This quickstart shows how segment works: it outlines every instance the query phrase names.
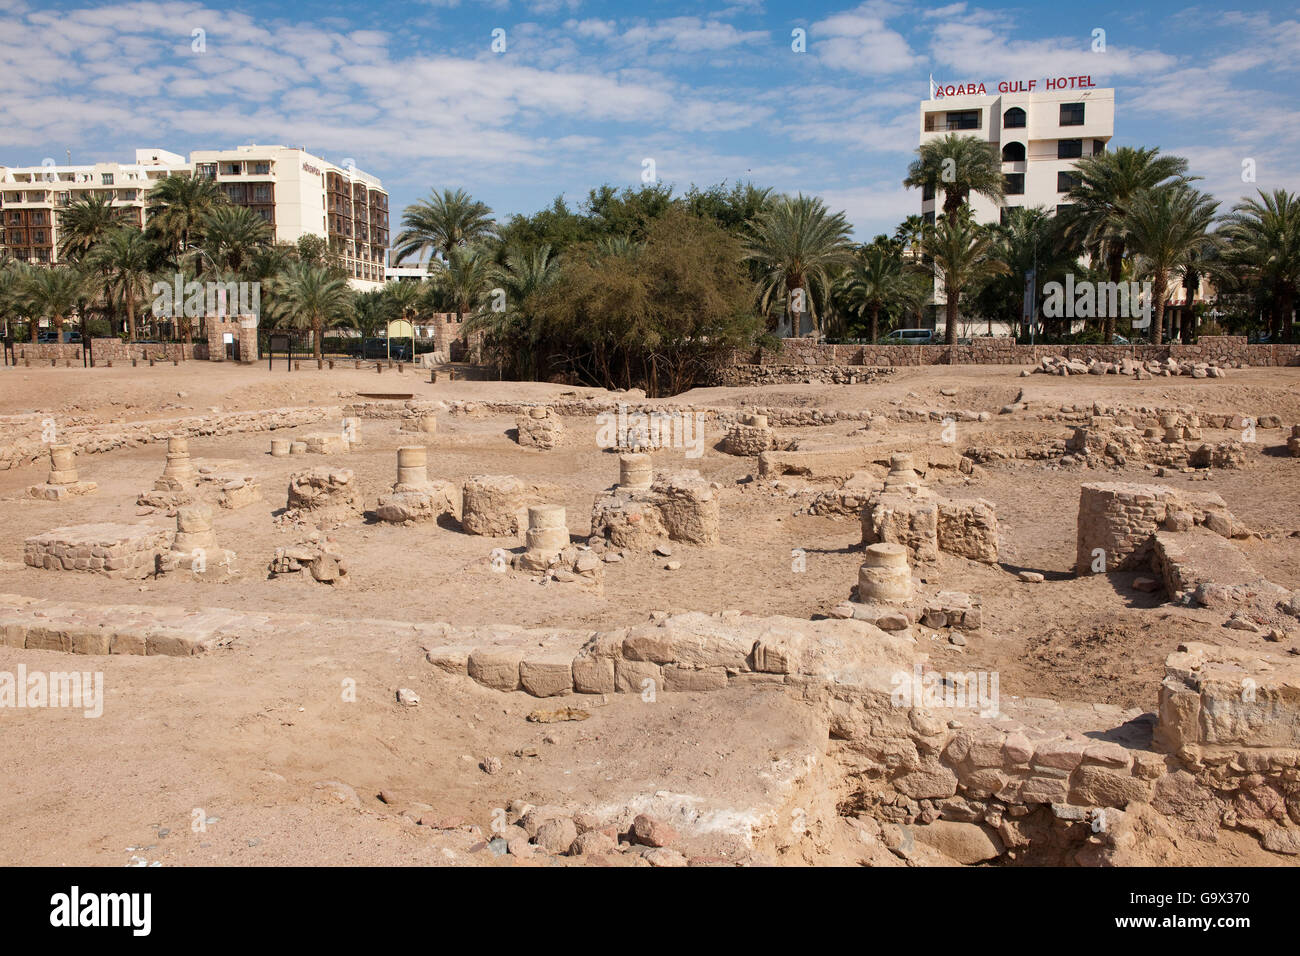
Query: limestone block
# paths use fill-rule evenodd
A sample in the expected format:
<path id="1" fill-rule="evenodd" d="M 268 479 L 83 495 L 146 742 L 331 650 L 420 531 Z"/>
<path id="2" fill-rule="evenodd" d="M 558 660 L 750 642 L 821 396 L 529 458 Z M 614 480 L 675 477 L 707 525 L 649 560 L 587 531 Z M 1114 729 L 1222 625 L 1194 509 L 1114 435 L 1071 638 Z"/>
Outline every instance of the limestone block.
<path id="1" fill-rule="evenodd" d="M 913 497 L 902 493 L 881 491 L 871 494 L 862 511 L 863 544 L 890 543 L 899 544 L 905 547 L 912 562 L 934 561 L 938 555 L 938 532 L 939 510 L 937 503 L 932 499 Z"/>
<path id="2" fill-rule="evenodd" d="M 525 487 L 517 477 L 496 475 L 475 475 L 464 482 L 461 525 L 465 531 L 472 534 L 492 536 L 504 536 L 519 535 L 525 526 Z"/>
<path id="3" fill-rule="evenodd" d="M 937 526 L 937 545 L 939 550 L 988 564 L 996 564 L 998 560 L 998 527 L 995 509 L 992 503 L 982 499 L 975 501 L 961 501 L 940 499 Z"/>

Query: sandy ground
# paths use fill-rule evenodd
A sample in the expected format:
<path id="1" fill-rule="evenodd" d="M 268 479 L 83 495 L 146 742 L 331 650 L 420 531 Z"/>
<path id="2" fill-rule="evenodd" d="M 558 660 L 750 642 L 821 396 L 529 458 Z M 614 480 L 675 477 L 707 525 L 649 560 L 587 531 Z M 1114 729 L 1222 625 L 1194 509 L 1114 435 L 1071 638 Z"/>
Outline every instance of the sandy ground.
<path id="1" fill-rule="evenodd" d="M 417 827 L 411 817 L 441 813 L 489 831 L 493 810 L 517 799 L 613 806 L 663 789 L 694 794 L 721 811 L 774 801 L 773 784 L 753 768 L 805 758 L 819 749 L 806 708 L 771 692 L 665 695 L 650 709 L 629 694 L 594 703 L 587 721 L 538 726 L 522 719 L 538 702 L 441 675 L 423 661 L 417 640 L 374 639 L 366 619 L 595 628 L 640 623 L 652 610 L 739 610 L 808 618 L 847 598 L 859 565 L 860 528 L 853 519 L 798 515 L 799 502 L 749 479 L 757 462 L 709 450 L 696 461 L 673 449 L 655 454 L 655 469 L 690 466 L 722 485 L 723 542 L 717 549 L 674 545 L 677 572 L 650 554 L 606 566 L 603 593 L 533 583 L 522 575 L 492 573 L 490 551 L 520 543 L 463 534 L 453 524 L 396 527 L 358 520 L 334 533 L 353 570 L 347 590 L 265 575 L 271 554 L 303 536 L 274 526 L 289 476 L 304 460 L 270 458 L 266 433 L 190 440 L 198 462 L 234 462 L 263 481 L 264 501 L 216 516 L 218 542 L 236 552 L 237 578 L 221 584 L 174 575 L 143 583 L 23 568 L 23 539 L 56 526 L 95 521 L 141 521 L 135 499 L 163 469 L 161 444 L 80 458 L 82 476 L 98 482 L 99 494 L 59 504 L 20 499 L 24 487 L 44 479 L 45 464 L 0 473 L 0 591 L 84 602 L 234 608 L 320 615 L 338 622 L 311 641 L 247 641 L 198 659 L 95 657 L 109 688 L 105 714 L 97 721 L 59 710 L 0 712 L 6 745 L 0 753 L 0 863 L 126 864 L 134 858 L 170 863 L 494 863 L 473 831 Z M 1264 647 L 1263 637 L 1221 628 L 1221 616 L 1174 607 L 1126 586 L 1132 576 L 1073 578 L 1078 486 L 1094 480 L 1153 480 L 1140 466 L 1108 473 L 1011 461 L 987 466 L 977 479 L 943 486 L 943 494 L 993 500 L 1001 528 L 1002 566 L 988 567 L 945 556 L 926 579 L 982 598 L 987 631 L 960 649 L 931 640 L 934 662 L 1000 671 L 1003 693 L 1154 707 L 1164 659 L 1180 641 L 1192 639 Z M 700 389 L 673 400 L 712 405 L 784 405 L 886 412 L 897 404 L 991 411 L 992 422 L 959 425 L 958 446 L 1065 438 L 1065 424 L 998 421 L 997 410 L 1021 393 L 1034 404 L 1178 404 L 1300 421 L 1300 369 L 1243 369 L 1222 380 L 1019 377 L 1018 367 L 934 367 L 903 370 L 872 385 Z M 293 405 L 338 405 L 361 391 L 408 392 L 423 400 L 541 400 L 576 390 L 541 383 L 429 382 L 420 375 L 194 364 L 176 369 L 0 369 L 0 415 L 30 412 L 127 421 Z M 430 447 L 430 476 L 459 482 L 471 474 L 513 474 L 537 484 L 546 500 L 566 505 L 571 534 L 586 537 L 593 498 L 617 480 L 617 457 L 596 447 L 593 419 L 569 419 L 562 447 L 546 452 L 520 448 L 508 435 L 512 418 L 442 415 Z M 1276 454 L 1282 432 L 1260 431 L 1246 469 L 1187 484 L 1194 491 L 1216 491 L 1260 538 L 1241 543 L 1253 564 L 1278 584 L 1300 589 L 1300 461 Z M 370 505 L 394 480 L 396 448 L 413 440 L 393 423 L 364 420 L 361 447 L 335 462 L 355 470 Z M 0 669 L 90 666 L 89 659 L 0 648 Z M 861 440 L 846 423 L 781 432 L 819 445 Z M 885 435 L 939 441 L 939 424 L 890 424 Z M 693 853 L 735 857 L 736 849 L 701 837 Z M 392 698 L 398 686 L 418 690 L 422 706 L 401 709 Z M 342 702 L 338 686 L 347 677 L 357 680 L 358 703 Z M 503 771 L 488 776 L 477 765 L 488 754 L 502 757 Z M 1023 584 L 1015 571 L 1041 570 L 1044 584 Z M 791 569 L 794 548 L 807 553 L 806 572 Z M 312 785 L 340 780 L 352 790 Z"/>

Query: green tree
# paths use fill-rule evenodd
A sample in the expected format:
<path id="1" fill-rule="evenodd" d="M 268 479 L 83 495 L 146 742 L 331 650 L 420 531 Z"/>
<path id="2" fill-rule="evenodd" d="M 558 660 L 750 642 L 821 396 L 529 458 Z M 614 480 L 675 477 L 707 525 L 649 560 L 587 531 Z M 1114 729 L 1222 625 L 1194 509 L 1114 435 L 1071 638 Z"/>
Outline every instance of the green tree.
<path id="1" fill-rule="evenodd" d="M 1188 186 L 1179 184 L 1146 190 L 1129 204 L 1123 229 L 1136 260 L 1137 274 L 1151 277 L 1155 313 L 1152 332 L 1154 345 L 1163 341 L 1163 320 L 1171 277 L 1194 263 L 1199 255 L 1216 241 L 1209 233 L 1219 203 L 1208 196 Z"/>
<path id="2" fill-rule="evenodd" d="M 922 252 L 932 263 L 943 284 L 946 306 L 945 342 L 949 345 L 956 345 L 960 301 L 963 292 L 987 280 L 989 276 L 1005 271 L 1006 266 L 995 258 L 992 235 L 988 229 L 975 223 L 967 208 L 962 208 L 952 216 L 942 215 L 922 240 Z"/>
<path id="3" fill-rule="evenodd" d="M 859 248 L 841 281 L 844 300 L 850 310 L 859 317 L 869 316 L 869 340 L 875 343 L 880 335 L 880 315 L 883 310 L 895 314 L 902 314 L 913 304 L 917 290 L 899 244 L 879 236 L 873 243 Z"/>
<path id="4" fill-rule="evenodd" d="M 61 335 L 66 317 L 71 314 L 86 291 L 86 276 L 76 268 L 71 266 L 53 266 L 28 270 L 22 292 L 27 304 L 27 309 L 30 319 L 30 340 L 35 343 L 38 337 L 39 318 L 50 318 L 54 331 Z"/>
<path id="5" fill-rule="evenodd" d="M 492 268 L 492 259 L 481 247 L 468 246 L 464 247 L 452 247 L 448 253 L 445 261 L 439 264 L 432 280 L 444 293 L 453 305 L 459 323 L 464 321 L 464 316 L 474 310 L 487 290 Z"/>
<path id="6" fill-rule="evenodd" d="M 277 287 L 276 294 L 282 300 L 283 312 L 279 323 L 301 330 L 310 330 L 313 338 L 313 354 L 318 366 L 322 367 L 322 342 L 324 329 L 349 323 L 353 316 L 353 294 L 346 279 L 335 275 L 326 267 L 300 262 L 289 267 Z"/>
<path id="7" fill-rule="evenodd" d="M 153 280 L 154 245 L 141 231 L 131 226 L 125 226 L 106 234 L 92 250 L 87 263 L 105 276 L 105 287 L 109 296 L 118 299 L 125 308 L 129 340 L 134 342 L 137 336 L 136 317 L 136 303 L 144 298 L 150 290 Z M 178 320 L 188 328 L 188 323 L 180 316 Z"/>
<path id="8" fill-rule="evenodd" d="M 1068 235 L 1062 219 L 1043 207 L 1014 207 L 1008 210 L 1005 222 L 992 228 L 994 239 L 993 257 L 1006 268 L 988 277 L 976 293 L 975 300 L 977 310 L 990 319 L 1006 322 L 1014 327 L 1021 323 L 1024 309 L 1025 276 L 1032 268 L 1037 270 L 1037 287 L 1040 291 L 1049 281 L 1063 281 L 1065 273 L 1076 269 L 1079 249 Z"/>
<path id="9" fill-rule="evenodd" d="M 59 257 L 64 260 L 81 261 L 105 235 L 126 223 L 127 207 L 115 206 L 112 194 L 104 195 L 90 193 L 73 200 L 65 207 L 56 212 L 59 234 Z"/>
<path id="10" fill-rule="evenodd" d="M 272 231 L 268 223 L 247 207 L 232 205 L 216 206 L 202 218 L 201 227 L 203 257 L 215 270 L 241 274 L 250 261 L 255 249 L 270 244 L 272 240 Z"/>
<path id="11" fill-rule="evenodd" d="M 487 205 L 474 199 L 462 189 L 432 192 L 428 198 L 406 207 L 402 219 L 403 230 L 396 238 L 393 248 L 394 261 L 399 262 L 411 255 L 419 255 L 427 251 L 441 255 L 446 261 L 453 249 L 491 238 L 495 233 L 495 225 L 491 217 L 492 211 Z"/>
<path id="12" fill-rule="evenodd" d="M 1121 148 L 1080 159 L 1073 170 L 1074 183 L 1067 194 L 1068 210 L 1066 214 L 1067 229 L 1097 261 L 1104 262 L 1110 282 L 1117 283 L 1121 280 L 1124 258 L 1130 241 L 1128 209 L 1141 194 L 1160 186 L 1191 182 L 1187 176 L 1188 162 L 1179 156 L 1160 156 L 1158 148 Z M 1104 343 L 1112 343 L 1115 328 L 1114 316 L 1106 316 L 1102 327 Z"/>
<path id="13" fill-rule="evenodd" d="M 494 286 L 488 302 L 466 324 L 466 333 L 485 332 L 485 348 L 493 356 L 496 365 L 514 378 L 535 379 L 539 372 L 540 351 L 544 347 L 545 335 L 532 308 L 536 296 L 555 282 L 560 277 L 560 264 L 548 245 L 526 250 L 508 250 L 504 265 L 492 267 L 487 281 Z M 496 308 L 496 289 L 501 289 L 503 309 Z"/>
<path id="14" fill-rule="evenodd" d="M 1275 343 L 1283 332 L 1288 332 L 1300 290 L 1300 195 L 1279 189 L 1269 193 L 1259 190 L 1257 198 L 1244 198 L 1224 218 L 1218 234 L 1224 241 L 1215 270 L 1216 279 L 1250 290 L 1256 300 L 1269 316 L 1268 327 Z"/>
<path id="15" fill-rule="evenodd" d="M 159 180 L 150 191 L 146 223 L 147 229 L 178 265 L 191 254 L 201 235 L 203 220 L 215 209 L 229 204 L 228 198 L 215 181 L 207 177 L 173 174 Z"/>
<path id="16" fill-rule="evenodd" d="M 566 255 L 559 277 L 527 299 L 557 363 L 576 379 L 610 388 L 643 385 L 651 396 L 674 393 L 712 375 L 731 350 L 756 343 L 761 321 L 753 312 L 754 287 L 741 263 L 741 241 L 714 223 L 676 207 L 650 223 L 642 250 L 634 256 L 614 255 L 590 249 L 583 254 Z"/>
<path id="17" fill-rule="evenodd" d="M 983 196 L 994 202 L 1001 202 L 1005 191 L 1005 181 L 1001 169 L 1001 157 L 995 145 L 976 136 L 950 133 L 942 137 L 925 142 L 917 149 L 917 157 L 910 165 L 903 183 L 904 187 L 943 191 L 943 214 L 952 217 L 967 201 L 972 192 Z"/>
<path id="18" fill-rule="evenodd" d="M 759 271 L 759 308 L 767 315 L 777 301 L 785 301 L 788 315 L 795 290 L 802 290 L 803 303 L 811 317 L 814 331 L 818 328 L 818 302 L 826 302 L 833 274 L 851 259 L 850 229 L 843 213 L 831 213 L 820 198 L 801 195 L 795 197 L 781 196 L 773 200 L 752 224 L 751 234 L 744 248 L 746 257 L 755 263 Z"/>

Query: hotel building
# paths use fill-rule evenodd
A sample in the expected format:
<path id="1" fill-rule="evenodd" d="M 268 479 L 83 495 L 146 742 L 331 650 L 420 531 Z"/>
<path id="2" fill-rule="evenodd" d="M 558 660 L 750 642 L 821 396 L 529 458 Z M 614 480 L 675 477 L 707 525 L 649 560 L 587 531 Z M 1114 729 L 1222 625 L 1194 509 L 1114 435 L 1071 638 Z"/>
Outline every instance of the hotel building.
<path id="1" fill-rule="evenodd" d="M 49 160 L 45 165 L 24 167 L 0 167 L 0 246 L 13 258 L 31 263 L 51 264 L 59 262 L 59 210 L 76 200 L 91 195 L 111 197 L 116 205 L 124 209 L 127 222 L 143 227 L 148 194 L 158 180 L 174 173 L 188 173 L 190 168 L 184 157 L 159 149 L 137 149 L 134 163 L 103 162 L 81 165 L 58 165 Z"/>
<path id="2" fill-rule="evenodd" d="M 1114 90 L 1095 88 L 1089 76 L 997 83 L 991 95 L 982 83 L 942 88 L 920 103 L 920 144 L 952 134 L 974 136 L 993 145 L 1000 156 L 1006 197 L 999 203 L 977 194 L 969 195 L 967 202 L 977 223 L 1003 223 L 1013 207 L 1039 207 L 1058 212 L 1068 204 L 1067 192 L 1075 182 L 1073 170 L 1078 160 L 1105 152 L 1114 129 Z M 922 218 L 931 225 L 943 208 L 943 190 L 922 190 Z M 946 300 L 941 279 L 936 274 L 934 296 L 930 301 L 937 328 L 943 321 L 943 308 Z M 1005 324 L 995 322 L 992 329 L 1006 335 L 1015 331 Z"/>
<path id="3" fill-rule="evenodd" d="M 924 100 L 920 107 L 920 144 L 954 133 L 975 136 L 994 145 L 1000 155 L 1006 188 L 1006 197 L 1000 205 L 976 194 L 968 198 L 974 218 L 981 223 L 1000 222 L 1009 208 L 1018 206 L 1060 209 L 1074 180 L 1072 172 L 1078 159 L 1105 152 L 1114 128 L 1114 90 L 1093 88 L 1089 77 L 1071 77 L 1055 80 L 1003 83 L 998 86 L 1018 92 L 996 92 L 992 95 L 967 92 Z M 927 189 L 922 196 L 922 215 L 930 224 L 942 209 L 942 192 L 937 196 Z M 1039 89 L 1051 83 L 1053 89 Z"/>
<path id="4" fill-rule="evenodd" d="M 199 175 L 215 180 L 233 203 L 251 208 L 270 225 L 275 240 L 293 243 L 307 234 L 327 238 L 357 289 L 378 288 L 385 280 L 385 259 L 389 239 L 388 196 L 378 179 L 351 166 L 340 166 L 315 156 L 298 147 L 248 145 L 228 150 L 198 150 L 186 158 L 158 149 L 137 150 L 134 164 L 103 163 L 58 166 L 0 167 L 0 246 L 18 260 L 47 264 L 59 262 L 59 210 L 86 193 L 109 195 L 127 211 L 127 221 L 143 227 L 150 190 L 157 181 L 171 174 Z"/>
<path id="5" fill-rule="evenodd" d="M 306 235 L 327 237 L 355 285 L 360 288 L 376 288 L 385 281 L 385 254 L 389 240 L 388 197 L 379 179 L 352 166 L 342 167 L 315 156 L 298 147 L 248 145 L 229 150 L 199 150 L 189 155 L 195 175 L 215 179 L 233 203 L 251 208 L 273 228 L 275 241 L 294 242 Z"/>

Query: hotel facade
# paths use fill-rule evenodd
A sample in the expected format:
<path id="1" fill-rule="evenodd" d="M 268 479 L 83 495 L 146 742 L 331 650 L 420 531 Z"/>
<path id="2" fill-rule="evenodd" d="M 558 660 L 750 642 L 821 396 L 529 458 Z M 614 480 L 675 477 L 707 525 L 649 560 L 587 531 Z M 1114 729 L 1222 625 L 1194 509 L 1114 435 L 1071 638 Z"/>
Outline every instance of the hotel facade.
<path id="1" fill-rule="evenodd" d="M 1040 207 L 1057 213 L 1068 205 L 1068 192 L 1075 182 L 1074 167 L 1080 159 L 1105 152 L 1114 130 L 1114 89 L 1094 87 L 1089 76 L 999 82 L 990 88 L 983 83 L 933 87 L 930 98 L 920 103 L 919 140 L 921 145 L 951 134 L 973 136 L 991 144 L 1000 157 L 1005 190 L 1001 203 L 975 193 L 967 198 L 974 220 L 982 224 L 1004 223 L 1011 209 Z M 921 214 L 926 223 L 932 225 L 943 206 L 943 190 L 922 190 Z M 934 292 L 930 302 L 934 328 L 942 324 L 946 299 L 941 278 L 936 273 Z M 1012 335 L 1015 330 L 1005 323 L 993 322 L 986 331 Z"/>
<path id="2" fill-rule="evenodd" d="M 1105 152 L 1114 130 L 1114 89 L 1093 88 L 1090 77 L 1064 77 L 1025 81 L 1007 81 L 994 85 L 992 94 L 983 83 L 938 88 L 932 97 L 920 103 L 920 145 L 953 133 L 977 137 L 993 145 L 1000 155 L 1007 194 L 1000 204 L 975 194 L 968 199 L 977 222 L 994 223 L 1004 220 L 1007 210 L 1019 206 L 1058 210 L 1067 203 L 1066 194 L 1074 182 L 1073 171 L 1077 160 Z M 942 190 L 936 196 L 928 190 L 922 193 L 922 215 L 929 224 L 942 209 Z"/>
<path id="3" fill-rule="evenodd" d="M 389 243 L 388 196 L 379 179 L 350 165 L 340 166 L 313 155 L 300 147 L 247 145 L 227 150 L 198 150 L 189 159 L 160 149 L 137 149 L 134 164 L 98 163 L 82 165 L 0 166 L 0 244 L 14 259 L 39 264 L 59 263 L 59 211 L 89 193 L 111 197 L 126 212 L 127 222 L 144 227 L 149 192 L 159 179 L 175 174 L 202 176 L 214 180 L 233 203 L 250 208 L 270 225 L 275 241 L 292 243 L 309 234 L 328 239 L 355 288 L 379 288 L 385 280 L 386 251 Z"/>

